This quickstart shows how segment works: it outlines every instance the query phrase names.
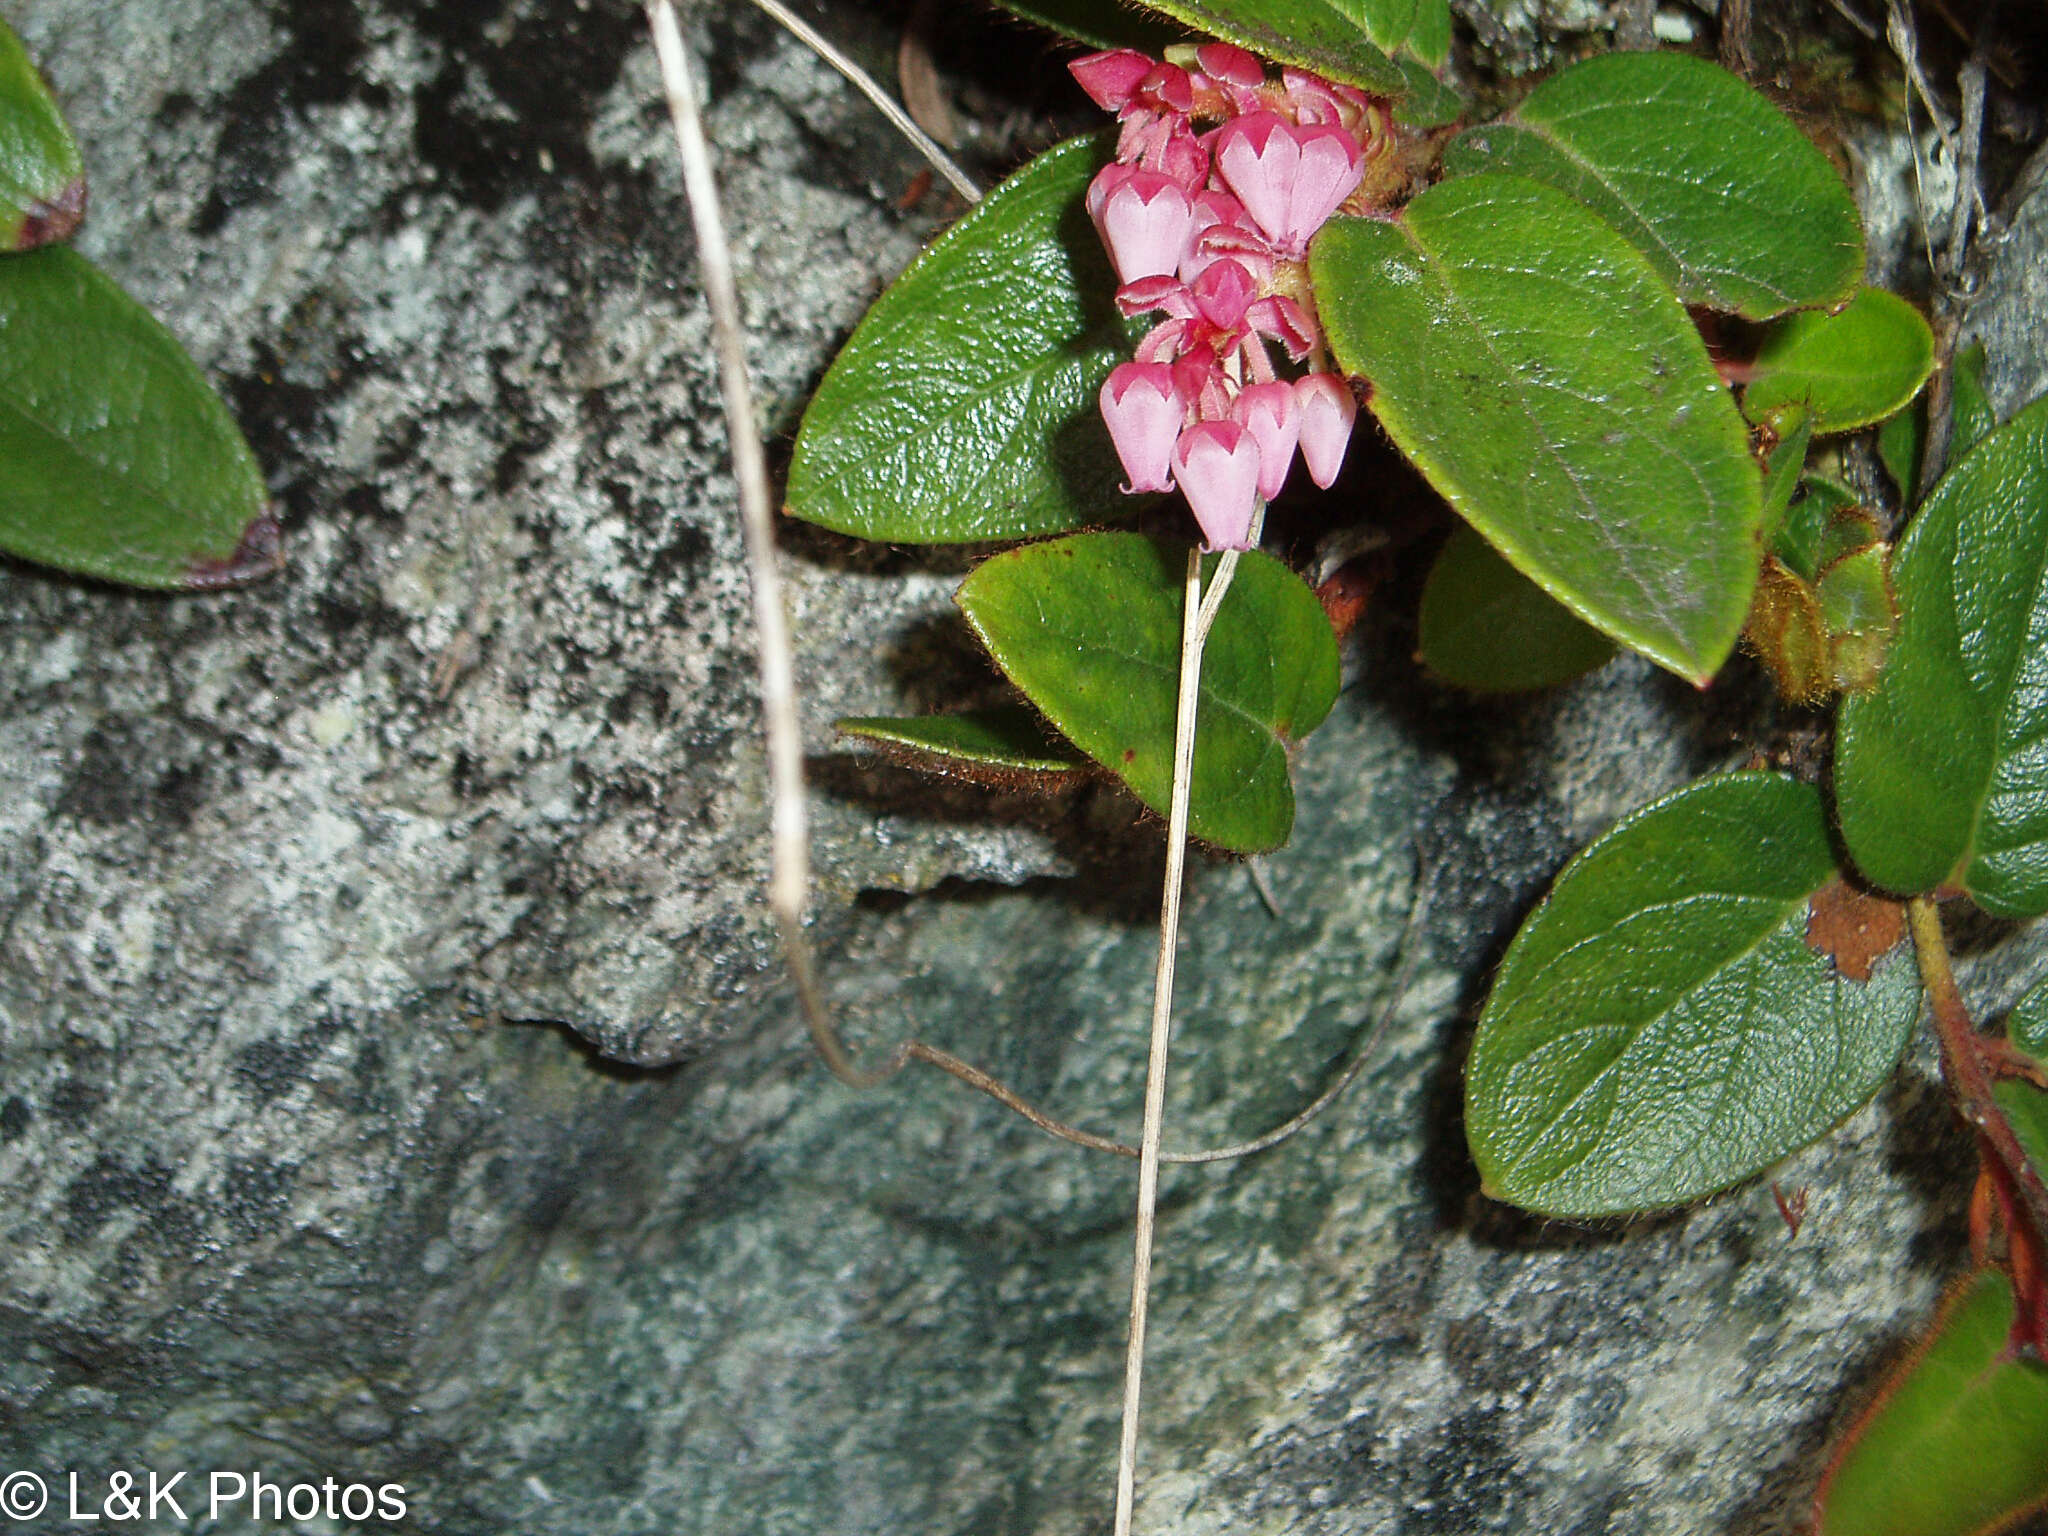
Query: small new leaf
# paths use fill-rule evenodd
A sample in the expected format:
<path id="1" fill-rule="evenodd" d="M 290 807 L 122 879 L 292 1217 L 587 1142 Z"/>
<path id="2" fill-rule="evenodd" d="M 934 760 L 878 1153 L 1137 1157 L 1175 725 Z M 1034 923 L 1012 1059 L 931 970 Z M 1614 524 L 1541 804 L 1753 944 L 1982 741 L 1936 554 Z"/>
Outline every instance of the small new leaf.
<path id="1" fill-rule="evenodd" d="M 1164 816 L 1170 804 L 1186 546 L 1132 534 L 1083 534 L 1011 550 L 981 564 L 959 591 L 959 605 L 997 664 L 1055 727 Z M 1334 635 L 1314 592 L 1279 562 L 1255 552 L 1244 555 L 1206 643 L 1192 777 L 1191 832 L 1204 841 L 1232 851 L 1264 851 L 1285 842 L 1294 817 L 1287 751 L 1325 718 L 1337 695 L 1338 667 Z"/>
<path id="2" fill-rule="evenodd" d="M 68 239 L 83 220 L 86 204 L 86 184 L 81 156 L 59 109 L 15 33 L 0 20 L 0 252 L 21 251 Z"/>
<path id="3" fill-rule="evenodd" d="M 1136 505 L 1117 491 L 1123 474 L 1095 404 L 1102 381 L 1128 353 L 1129 336 L 1111 301 L 1117 283 L 1082 205 L 1083 193 L 1107 150 L 1100 137 L 1068 141 L 1024 167 L 925 251 L 873 306 L 830 368 L 804 416 L 788 477 L 788 511 L 795 517 L 862 538 L 915 543 L 951 543 L 1018 538 L 1076 528 Z"/>
<path id="4" fill-rule="evenodd" d="M 1396 220 L 1335 219 L 1310 250 L 1318 308 L 1340 364 L 1371 381 L 1370 407 L 1392 438 L 1455 508 L 1522 572 L 1587 623 L 1684 677 L 1703 684 L 1725 659 L 1740 631 L 1756 578 L 1761 486 L 1745 428 L 1684 309 L 1642 256 L 1579 201 L 1523 177 L 1487 174 L 1452 178 L 1414 199 Z"/>
<path id="5" fill-rule="evenodd" d="M 1920 894 L 1954 881 L 1995 916 L 2026 917 L 2048 912 L 2048 630 L 2048 402 L 2042 400 L 1990 435 L 1941 480 L 1907 530 L 1891 564 L 1899 614 L 1898 630 L 1876 691 L 1844 703 L 1838 731 L 1836 786 L 1840 824 L 1852 858 L 1872 883 L 1899 894 Z"/>
<path id="6" fill-rule="evenodd" d="M 1839 314 L 1803 313 L 1776 323 L 1755 358 L 1743 397 L 1743 411 L 1755 422 L 1784 405 L 1804 402 L 1812 412 L 1815 433 L 1839 433 L 1874 425 L 1901 410 L 1916 397 L 1933 368 L 1934 340 L 1926 321 L 1908 302 L 1881 289 L 1866 288 Z"/>
<path id="7" fill-rule="evenodd" d="M 1838 306 L 1853 295 L 1865 265 L 1861 224 L 1852 196 L 1826 157 L 1764 97 L 1730 73 L 1680 52 L 1622 52 L 1602 55 L 1573 66 L 1537 88 L 1506 119 L 1466 131 L 1445 157 L 1453 175 L 1491 169 L 1533 177 L 1582 200 L 1635 245 L 1688 303 L 1763 320 L 1794 308 Z"/>
<path id="8" fill-rule="evenodd" d="M 1896 1066 L 1919 1006 L 1917 975 L 1905 950 L 1877 962 L 1860 982 L 1807 943 L 1811 901 L 1837 878 L 1819 791 L 1781 775 L 1742 773 L 1702 780 L 1621 822 L 1570 864 L 1511 945 L 1479 1024 L 1466 1076 L 1466 1126 L 1487 1192 L 1540 1213 L 1589 1217 L 1673 1205 L 1728 1187 L 1817 1138 L 1866 1101 Z"/>
<path id="9" fill-rule="evenodd" d="M 67 247 L 0 259 L 0 551 L 79 574 L 153 589 L 207 590 L 267 575 L 281 565 L 281 542 L 260 469 L 224 404 L 173 336 L 115 283 Z"/>

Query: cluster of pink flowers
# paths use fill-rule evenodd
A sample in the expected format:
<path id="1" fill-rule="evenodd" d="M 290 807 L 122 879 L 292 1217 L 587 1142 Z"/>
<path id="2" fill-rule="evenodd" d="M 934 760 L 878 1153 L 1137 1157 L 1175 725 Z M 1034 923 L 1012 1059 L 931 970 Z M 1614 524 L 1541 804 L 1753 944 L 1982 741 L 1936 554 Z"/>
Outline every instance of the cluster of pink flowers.
<path id="1" fill-rule="evenodd" d="M 1126 50 L 1095 54 L 1069 66 L 1084 90 L 1122 121 L 1118 157 L 1092 181 L 1086 203 L 1118 274 L 1117 303 L 1124 314 L 1165 313 L 1127 362 L 1113 370 L 1100 393 L 1100 406 L 1133 492 L 1182 490 L 1211 549 L 1247 548 L 1257 506 L 1279 493 L 1298 449 L 1317 485 L 1328 487 L 1339 471 L 1355 418 L 1356 404 L 1344 379 L 1320 369 L 1289 380 L 1277 375 L 1269 343 L 1297 365 L 1325 357 L 1304 267 L 1308 241 L 1358 186 L 1389 129 L 1383 105 L 1359 91 L 1289 67 L 1274 84 L 1255 54 L 1214 42 L 1192 50 L 1191 67 Z"/>

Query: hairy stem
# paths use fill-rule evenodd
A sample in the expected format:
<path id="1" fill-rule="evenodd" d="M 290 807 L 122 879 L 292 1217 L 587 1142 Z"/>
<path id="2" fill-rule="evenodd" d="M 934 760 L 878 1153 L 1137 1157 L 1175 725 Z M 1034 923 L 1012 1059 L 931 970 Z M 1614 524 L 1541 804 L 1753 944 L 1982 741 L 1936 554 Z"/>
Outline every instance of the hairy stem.
<path id="1" fill-rule="evenodd" d="M 1908 919 L 1924 984 L 1928 992 L 1945 1077 L 1962 1116 L 2010 1178 L 2021 1205 L 2037 1236 L 2048 1238 L 2048 1189 L 2030 1164 L 2011 1125 L 1994 1097 L 1992 1073 L 1987 1063 L 1986 1039 L 1977 1032 L 1955 982 L 1938 910 L 1930 898 L 1918 897 L 1908 903 Z"/>

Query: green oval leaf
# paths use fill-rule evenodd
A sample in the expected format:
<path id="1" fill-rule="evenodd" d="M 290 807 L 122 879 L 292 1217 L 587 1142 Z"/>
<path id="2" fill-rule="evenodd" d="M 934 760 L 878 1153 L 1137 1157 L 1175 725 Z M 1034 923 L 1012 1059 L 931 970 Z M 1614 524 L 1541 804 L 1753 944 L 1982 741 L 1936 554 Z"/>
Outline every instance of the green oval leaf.
<path id="1" fill-rule="evenodd" d="M 1006 552 L 979 565 L 958 594 L 961 609 L 998 664 L 1056 727 L 1163 816 L 1170 804 L 1186 545 L 1130 534 L 1083 534 Z M 1244 555 L 1206 643 L 1192 780 L 1191 830 L 1199 839 L 1233 851 L 1262 851 L 1284 843 L 1294 818 L 1286 748 L 1320 724 L 1334 702 L 1338 684 L 1337 652 L 1330 625 L 1313 593 L 1286 566 L 1255 552 Z"/>
<path id="2" fill-rule="evenodd" d="M 59 109 L 15 33 L 0 20 L 0 251 L 21 251 L 69 238 L 84 218 L 87 189 L 81 156 Z"/>
<path id="3" fill-rule="evenodd" d="M 1524 573 L 1589 624 L 1685 677 L 1703 683 L 1724 661 L 1740 630 L 1756 577 L 1761 488 L 1745 430 L 1686 312 L 1639 253 L 1577 200 L 1518 176 L 1477 175 L 1451 179 L 1412 201 L 1396 221 L 1333 219 L 1310 250 L 1320 315 L 1340 363 L 1372 383 L 1371 408 L 1391 437 L 1460 513 Z"/>
<path id="4" fill-rule="evenodd" d="M 1587 59 L 1540 86 L 1506 118 L 1462 134 L 1445 157 L 1449 172 L 1510 171 L 1545 182 L 1585 202 L 1645 254 L 1686 303 L 1763 319 L 1797 308 L 1840 305 L 1853 296 L 1865 266 L 1861 224 L 1852 195 L 1828 160 L 1783 114 L 1739 78 L 1703 60 L 1672 52 L 1618 52 Z"/>
<path id="5" fill-rule="evenodd" d="M 1891 569 L 1900 622 L 1877 690 L 1844 703 L 1838 730 L 1836 793 L 1842 832 L 1857 865 L 1872 882 L 1894 892 L 1921 893 L 1955 880 L 1988 912 L 2018 918 L 2048 912 L 2048 401 L 2044 399 L 1989 436 L 1939 482 L 1897 546 Z"/>
<path id="6" fill-rule="evenodd" d="M 1819 791 L 1780 775 L 1742 773 L 1703 780 L 1624 820 L 1572 861 L 1511 945 L 1479 1025 L 1467 1073 L 1466 1122 L 1487 1192 L 1538 1212 L 1586 1217 L 1676 1204 L 1726 1188 L 1818 1137 L 1866 1101 L 1895 1067 L 1918 1009 L 1918 982 L 1908 950 L 1878 961 L 1867 983 L 1848 979 L 1806 942 L 1809 898 L 1837 877 Z"/>
<path id="7" fill-rule="evenodd" d="M 1422 598 L 1419 627 L 1419 659 L 1433 673 L 1449 683 L 1482 692 L 1535 690 L 1559 685 L 1607 663 L 1615 655 L 1614 643 L 1576 618 L 1516 570 L 1473 530 L 1462 526 L 1455 530 L 1434 564 Z"/>
<path id="8" fill-rule="evenodd" d="M 2007 1357 L 2006 1344 L 2016 1311 L 2012 1287 L 2003 1274 L 1986 1268 L 1967 1281 L 1943 1308 L 1924 1347 L 1900 1372 L 1876 1406 L 1860 1422 L 1821 1487 L 1818 1536 L 1972 1536 L 2004 1527 L 2048 1499 L 2048 1369 L 2038 1361 Z"/>
<path id="9" fill-rule="evenodd" d="M 1086 760 L 1064 742 L 1049 739 L 1037 716 L 1026 708 L 1013 706 L 911 718 L 867 717 L 841 719 L 834 724 L 839 732 L 874 744 L 886 753 L 939 772 L 959 767 L 977 778 L 987 773 L 1042 776 L 1071 774 L 1086 765 Z"/>
<path id="10" fill-rule="evenodd" d="M 281 542 L 258 465 L 224 405 L 173 336 L 107 276 L 65 247 L 0 260 L 0 549 L 29 560 L 98 578 L 152 588 L 207 589 L 270 574 L 281 564 Z"/>
<path id="11" fill-rule="evenodd" d="M 1141 0 L 1147 8 L 1173 18 L 1190 27 L 1241 46 L 1270 59 L 1312 70 L 1331 80 L 1352 84 L 1380 96 L 1399 97 L 1406 88 L 1402 75 L 1384 52 L 1406 37 L 1414 22 L 1417 0 Z M 1391 44 L 1376 41 L 1391 36 Z"/>
<path id="12" fill-rule="evenodd" d="M 1129 355 L 1130 336 L 1112 304 L 1116 281 L 1082 205 L 1084 191 L 1108 150 L 1105 136 L 1069 141 L 1025 166 L 924 252 L 869 311 L 827 373 L 803 418 L 789 475 L 788 511 L 800 519 L 863 538 L 916 543 L 950 543 L 1019 538 L 1077 527 L 1120 512 L 1132 502 L 1117 490 L 1123 475 L 1095 402 L 1110 368 Z"/>
<path id="13" fill-rule="evenodd" d="M 1753 421 L 1786 404 L 1807 403 L 1817 433 L 1845 432 L 1876 424 L 1904 408 L 1919 393 L 1933 367 L 1934 341 L 1927 323 L 1909 302 L 1880 289 L 1864 288 L 1845 310 L 1833 315 L 1809 313 L 1790 316 L 1773 327 L 1756 358 L 1743 397 L 1743 410 Z"/>

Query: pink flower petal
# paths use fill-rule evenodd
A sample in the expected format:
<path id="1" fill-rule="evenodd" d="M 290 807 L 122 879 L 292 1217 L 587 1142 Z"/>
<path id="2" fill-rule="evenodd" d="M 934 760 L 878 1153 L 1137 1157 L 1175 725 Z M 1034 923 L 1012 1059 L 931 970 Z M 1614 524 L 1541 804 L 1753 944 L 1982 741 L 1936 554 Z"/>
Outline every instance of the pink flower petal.
<path id="1" fill-rule="evenodd" d="M 1357 413 L 1356 402 L 1347 383 L 1333 374 L 1322 373 L 1305 376 L 1293 384 L 1299 409 L 1299 447 L 1312 479 L 1319 487 L 1328 488 L 1340 472 Z"/>
<path id="2" fill-rule="evenodd" d="M 1258 502 L 1260 449 L 1247 429 L 1234 421 L 1201 421 L 1180 434 L 1172 453 L 1172 468 L 1210 549 L 1248 549 L 1250 527 Z"/>
<path id="3" fill-rule="evenodd" d="M 1301 422 L 1295 390 L 1289 383 L 1276 382 L 1245 386 L 1231 408 L 1231 417 L 1244 426 L 1259 446 L 1260 461 L 1258 494 L 1268 502 L 1278 495 L 1284 485 L 1295 454 Z"/>
<path id="4" fill-rule="evenodd" d="M 1173 369 L 1162 363 L 1130 363 L 1113 368 L 1100 391 L 1099 406 L 1129 481 L 1123 488 L 1126 493 L 1170 491 L 1170 466 L 1185 415 L 1185 404 L 1174 382 Z"/>
<path id="5" fill-rule="evenodd" d="M 1115 300 L 1120 312 L 1129 317 L 1155 311 L 1163 311 L 1171 317 L 1184 320 L 1195 318 L 1198 312 L 1196 301 L 1186 285 L 1173 276 L 1159 275 L 1140 279 L 1122 286 L 1116 291 Z"/>
<path id="6" fill-rule="evenodd" d="M 1292 200 L 1292 189 L 1299 166 L 1300 150 L 1292 128 L 1274 112 L 1261 111 L 1235 119 L 1219 132 L 1214 151 L 1216 171 L 1262 232 L 1278 244 L 1285 241 Z"/>
<path id="7" fill-rule="evenodd" d="M 1293 360 L 1302 361 L 1313 351 L 1320 341 L 1319 329 L 1299 303 L 1283 295 L 1268 295 L 1253 302 L 1246 311 L 1246 321 L 1258 334 L 1279 342 Z"/>
<path id="8" fill-rule="evenodd" d="M 1362 180 L 1364 168 L 1363 152 L 1357 142 L 1340 127 L 1326 126 L 1299 129 L 1296 136 L 1300 146 L 1298 169 L 1290 187 L 1287 242 L 1292 249 L 1305 249 L 1308 241 Z"/>

